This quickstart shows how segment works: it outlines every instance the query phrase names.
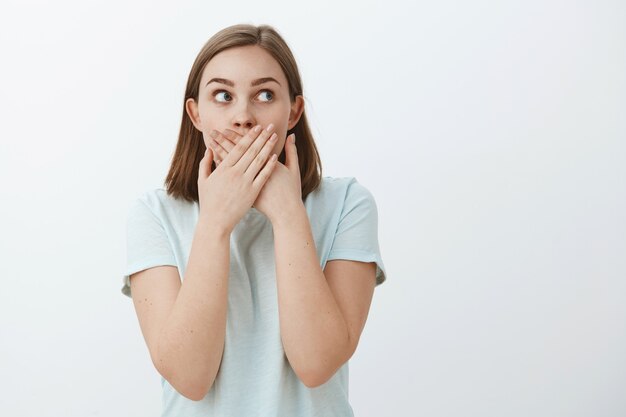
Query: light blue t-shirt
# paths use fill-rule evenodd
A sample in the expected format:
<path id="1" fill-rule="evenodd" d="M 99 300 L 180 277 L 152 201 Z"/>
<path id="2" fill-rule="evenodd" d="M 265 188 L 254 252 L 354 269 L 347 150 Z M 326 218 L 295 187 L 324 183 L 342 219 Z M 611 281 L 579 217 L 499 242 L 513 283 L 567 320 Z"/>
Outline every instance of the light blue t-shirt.
<path id="1" fill-rule="evenodd" d="M 308 417 L 346 417 L 354 415 L 348 399 L 348 361 L 326 383 L 310 389 L 300 381 L 288 362 L 280 338 L 272 224 L 268 218 L 252 207 L 232 231 L 230 239 L 230 267 L 225 345 L 221 365 L 211 389 L 201 401 L 194 401 L 182 396 L 162 377 L 162 417 L 258 416 L 277 417 L 289 416 Z M 321 187 L 310 193 L 304 202 L 309 218 L 322 271 L 329 260 L 342 259 L 376 263 L 376 286 L 385 281 L 385 270 L 378 245 L 378 211 L 372 194 L 353 177 L 322 177 Z M 199 204 L 171 198 L 162 187 L 145 193 L 134 202 L 129 211 L 127 221 L 127 262 L 123 280 L 122 293 L 130 297 L 129 275 L 151 267 L 163 265 L 176 266 L 183 281 L 199 212 Z"/>

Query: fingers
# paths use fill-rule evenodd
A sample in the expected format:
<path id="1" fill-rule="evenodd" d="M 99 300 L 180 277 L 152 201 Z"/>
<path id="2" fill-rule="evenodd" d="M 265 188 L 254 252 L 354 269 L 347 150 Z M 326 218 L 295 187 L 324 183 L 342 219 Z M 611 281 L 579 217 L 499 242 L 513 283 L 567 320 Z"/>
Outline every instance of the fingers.
<path id="1" fill-rule="evenodd" d="M 218 143 L 214 141 L 210 143 L 210 147 L 213 151 L 215 158 L 217 162 L 221 162 L 228 154 L 228 152 Z"/>
<path id="2" fill-rule="evenodd" d="M 213 151 L 216 162 L 220 162 L 225 158 L 228 153 L 228 149 L 224 146 L 228 146 L 224 143 L 224 139 L 222 139 L 218 131 L 213 131 L 211 134 L 212 139 L 209 139 L 209 146 Z M 220 139 L 219 143 L 216 139 Z"/>
<path id="3" fill-rule="evenodd" d="M 270 177 L 275 167 L 277 166 L 278 162 L 277 160 L 278 158 L 276 154 L 273 154 L 263 168 L 256 177 L 253 181 L 253 187 L 259 192 L 265 184 Z"/>
<path id="4" fill-rule="evenodd" d="M 239 141 L 243 136 L 236 132 L 230 129 L 226 129 L 222 132 L 217 130 L 213 130 L 210 135 L 214 139 L 213 141 L 209 139 L 209 145 L 214 148 L 214 155 L 216 163 L 220 163 L 234 147 Z"/>
<path id="5" fill-rule="evenodd" d="M 210 142 L 212 145 L 215 144 L 219 145 L 219 148 L 215 148 L 222 152 L 226 151 L 223 155 L 224 158 L 235 146 L 236 142 L 232 139 L 236 138 L 233 136 L 238 136 L 238 134 L 227 128 L 223 133 L 215 129 L 211 134 L 212 139 L 213 138 Z"/>
<path id="6" fill-rule="evenodd" d="M 246 152 L 249 147 L 258 136 L 261 132 L 261 125 L 257 125 L 252 129 L 245 135 L 241 139 L 232 149 L 230 153 L 223 159 L 222 163 L 227 166 L 231 167 L 238 163 L 242 155 Z"/>
<path id="7" fill-rule="evenodd" d="M 209 176 L 212 172 L 212 168 L 211 164 L 213 160 L 213 153 L 211 149 L 207 148 L 204 155 L 199 164 L 199 178 L 205 178 Z"/>
<path id="8" fill-rule="evenodd" d="M 223 133 L 221 135 L 225 137 L 234 145 L 244 136 L 230 129 L 225 129 Z"/>
<path id="9" fill-rule="evenodd" d="M 242 172 L 246 172 L 252 163 L 269 139 L 274 142 L 270 145 L 274 146 L 277 136 L 274 132 L 274 124 L 270 123 L 249 146 L 240 158 L 236 165 Z M 246 141 L 244 138 L 233 150 L 233 154 L 240 145 Z M 257 170 L 261 168 L 262 164 L 259 164 Z M 263 158 L 263 162 L 265 162 L 265 158 Z"/>
<path id="10" fill-rule="evenodd" d="M 299 167 L 298 157 L 297 150 L 295 143 L 295 134 L 293 133 L 287 137 L 285 144 L 285 165 L 291 170 L 293 170 L 299 173 L 300 172 Z"/>
<path id="11" fill-rule="evenodd" d="M 277 135 L 275 132 L 270 138 L 270 139 L 263 143 L 260 152 L 255 156 L 253 160 L 247 168 L 244 174 L 254 178 L 261 169 L 265 166 L 269 156 L 273 149 L 277 140 Z M 258 141 L 257 141 L 251 146 L 255 146 Z"/>

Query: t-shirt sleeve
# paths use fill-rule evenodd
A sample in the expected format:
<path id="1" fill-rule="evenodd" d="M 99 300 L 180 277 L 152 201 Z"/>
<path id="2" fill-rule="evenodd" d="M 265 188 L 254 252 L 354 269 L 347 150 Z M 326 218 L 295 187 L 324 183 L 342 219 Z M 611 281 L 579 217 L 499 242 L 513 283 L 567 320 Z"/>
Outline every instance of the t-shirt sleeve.
<path id="1" fill-rule="evenodd" d="M 378 211 L 374 197 L 368 189 L 353 179 L 348 188 L 335 235 L 327 260 L 340 259 L 376 263 L 376 287 L 386 280 L 386 274 L 380 251 L 378 239 Z"/>
<path id="2" fill-rule="evenodd" d="M 165 230 L 160 220 L 142 199 L 138 199 L 131 206 L 128 212 L 126 227 L 127 257 L 123 280 L 122 294 L 132 298 L 129 279 L 131 274 L 156 266 L 169 265 L 178 266 Z"/>

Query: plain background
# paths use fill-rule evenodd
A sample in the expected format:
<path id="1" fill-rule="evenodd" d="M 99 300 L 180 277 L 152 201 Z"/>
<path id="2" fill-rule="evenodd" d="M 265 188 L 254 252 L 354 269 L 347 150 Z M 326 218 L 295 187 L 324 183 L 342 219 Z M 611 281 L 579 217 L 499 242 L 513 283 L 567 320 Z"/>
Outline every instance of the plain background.
<path id="1" fill-rule="evenodd" d="M 300 2 L 3 1 L 0 11 L 0 171 L 2 180 L 0 262 L 3 287 L 0 296 L 0 416 L 158 416 L 161 409 L 159 376 L 152 367 L 131 300 L 120 293 L 125 262 L 125 219 L 130 203 L 145 190 L 161 186 L 176 142 L 188 72 L 203 43 L 218 30 L 235 23 L 271 24 L 283 35 L 295 54 L 304 82 L 306 107 L 321 154 L 325 176 L 354 176 L 375 195 L 379 211 L 379 238 L 389 280 L 377 289 L 358 351 L 350 362 L 350 398 L 357 417 L 382 416 L 576 416 L 626 416 L 626 4 L 618 1 L 335 2 Z"/>

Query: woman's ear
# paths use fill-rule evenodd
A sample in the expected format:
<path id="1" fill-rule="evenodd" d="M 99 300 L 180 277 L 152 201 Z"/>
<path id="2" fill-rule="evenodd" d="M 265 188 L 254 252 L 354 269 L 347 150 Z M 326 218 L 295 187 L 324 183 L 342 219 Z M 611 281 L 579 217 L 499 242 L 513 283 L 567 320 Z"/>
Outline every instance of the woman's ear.
<path id="1" fill-rule="evenodd" d="M 185 103 L 185 109 L 188 115 L 194 126 L 200 131 L 202 131 L 202 124 L 199 115 L 198 108 L 197 104 L 193 98 L 188 98 Z"/>
<path id="2" fill-rule="evenodd" d="M 288 130 L 291 130 L 298 122 L 304 110 L 304 100 L 302 95 L 297 95 L 294 101 L 291 106 L 288 126 Z"/>

